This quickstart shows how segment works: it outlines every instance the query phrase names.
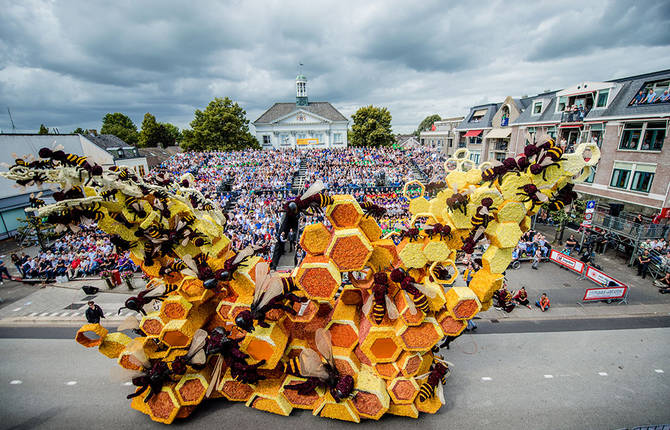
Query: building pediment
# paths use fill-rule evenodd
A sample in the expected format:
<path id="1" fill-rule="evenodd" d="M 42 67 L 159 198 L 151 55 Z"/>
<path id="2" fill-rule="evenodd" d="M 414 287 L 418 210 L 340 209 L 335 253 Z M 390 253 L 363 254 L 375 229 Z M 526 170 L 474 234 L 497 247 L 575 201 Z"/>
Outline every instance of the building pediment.
<path id="1" fill-rule="evenodd" d="M 297 110 L 288 114 L 278 118 L 272 122 L 273 124 L 288 125 L 303 124 L 307 125 L 312 124 L 316 124 L 331 123 L 332 121 L 308 111 L 301 109 L 297 109 Z"/>

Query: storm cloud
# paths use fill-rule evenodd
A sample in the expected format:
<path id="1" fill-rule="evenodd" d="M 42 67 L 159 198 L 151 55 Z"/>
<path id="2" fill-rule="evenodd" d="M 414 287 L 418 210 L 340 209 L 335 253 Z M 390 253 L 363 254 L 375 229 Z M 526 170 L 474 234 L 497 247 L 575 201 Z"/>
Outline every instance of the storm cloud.
<path id="1" fill-rule="evenodd" d="M 212 98 L 228 96 L 242 104 L 252 122 L 274 102 L 294 100 L 294 81 L 299 61 L 308 80 L 308 94 L 312 101 L 330 101 L 348 117 L 363 105 L 374 104 L 390 108 L 395 132 L 410 132 L 428 114 L 437 113 L 444 117 L 465 114 L 470 105 L 570 86 L 585 80 L 605 80 L 668 68 L 670 5 L 664 1 L 468 2 L 338 1 L 334 2 L 176 1 L 22 1 L 0 0 L 0 130 L 12 130 L 5 107 L 9 105 L 18 131 L 35 132 L 41 123 L 68 133 L 76 127 L 99 128 L 102 116 L 108 112 L 125 112 L 139 125 L 145 112 L 187 128 L 195 109 L 202 109 Z"/>

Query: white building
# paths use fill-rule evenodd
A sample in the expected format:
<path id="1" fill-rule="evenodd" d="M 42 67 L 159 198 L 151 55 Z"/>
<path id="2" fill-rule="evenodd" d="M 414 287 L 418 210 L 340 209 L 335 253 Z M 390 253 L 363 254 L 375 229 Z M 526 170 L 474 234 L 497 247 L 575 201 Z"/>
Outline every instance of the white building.
<path id="1" fill-rule="evenodd" d="M 299 74 L 296 79 L 296 103 L 276 103 L 258 118 L 254 123 L 256 130 L 256 137 L 264 149 L 325 148 L 343 148 L 347 146 L 347 134 L 349 120 L 328 102 L 309 102 L 306 88 L 307 80 L 305 76 Z"/>

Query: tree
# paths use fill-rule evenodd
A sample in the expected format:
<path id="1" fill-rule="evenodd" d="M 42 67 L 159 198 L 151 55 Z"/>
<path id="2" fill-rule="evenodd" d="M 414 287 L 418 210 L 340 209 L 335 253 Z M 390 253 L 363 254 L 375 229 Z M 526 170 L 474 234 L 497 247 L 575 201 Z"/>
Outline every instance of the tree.
<path id="1" fill-rule="evenodd" d="M 79 127 L 74 130 L 73 130 L 72 134 L 86 134 L 86 130 L 85 130 L 80 127 Z"/>
<path id="2" fill-rule="evenodd" d="M 40 127 L 38 134 L 40 135 L 44 135 L 49 134 L 49 131 L 47 127 L 43 124 L 41 124 Z"/>
<path id="3" fill-rule="evenodd" d="M 349 142 L 351 146 L 371 146 L 375 147 L 384 146 L 391 146 L 395 140 L 391 128 L 391 115 L 387 108 L 381 108 L 370 105 L 359 109 L 352 117 L 353 121 L 351 137 Z"/>
<path id="4" fill-rule="evenodd" d="M 169 144 L 167 146 L 180 144 L 183 138 L 182 133 L 178 127 L 170 123 L 161 123 L 165 128 L 167 133 L 170 138 Z"/>
<path id="5" fill-rule="evenodd" d="M 181 145 L 184 150 L 202 151 L 207 150 L 223 150 L 227 151 L 251 148 L 260 149 L 260 145 L 256 138 L 249 132 L 249 122 L 246 118 L 246 112 L 237 104 L 227 97 L 222 99 L 217 97 L 209 103 L 204 111 L 196 110 L 194 120 L 190 123 L 191 129 L 183 130 L 183 138 Z"/>
<path id="6" fill-rule="evenodd" d="M 568 223 L 572 222 L 577 224 L 581 223 L 585 209 L 586 203 L 583 199 L 575 199 L 569 207 L 565 207 L 559 210 L 549 212 L 549 215 L 556 224 L 555 238 L 554 239 L 560 245 L 562 242 L 565 228 Z"/>
<path id="7" fill-rule="evenodd" d="M 128 116 L 118 112 L 116 113 L 108 113 L 103 117 L 102 126 L 100 132 L 102 134 L 111 134 L 116 136 L 130 144 L 136 144 L 139 139 L 139 134 L 136 126 Z"/>
<path id="8" fill-rule="evenodd" d="M 441 118 L 438 114 L 434 114 L 426 117 L 419 125 L 417 129 L 414 133 L 414 135 L 418 137 L 421 132 L 424 131 L 429 130 L 434 123 L 441 120 Z"/>

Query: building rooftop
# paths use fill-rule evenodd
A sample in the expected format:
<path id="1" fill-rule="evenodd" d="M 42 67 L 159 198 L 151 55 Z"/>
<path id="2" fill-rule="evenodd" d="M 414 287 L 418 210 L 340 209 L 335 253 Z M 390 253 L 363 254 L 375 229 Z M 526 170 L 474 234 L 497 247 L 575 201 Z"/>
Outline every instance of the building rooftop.
<path id="1" fill-rule="evenodd" d="M 260 116 L 254 123 L 264 124 L 271 123 L 281 118 L 299 110 L 303 110 L 325 118 L 331 121 L 348 121 L 346 117 L 341 114 L 334 106 L 328 102 L 309 102 L 308 106 L 297 106 L 296 103 L 276 103 Z"/>

